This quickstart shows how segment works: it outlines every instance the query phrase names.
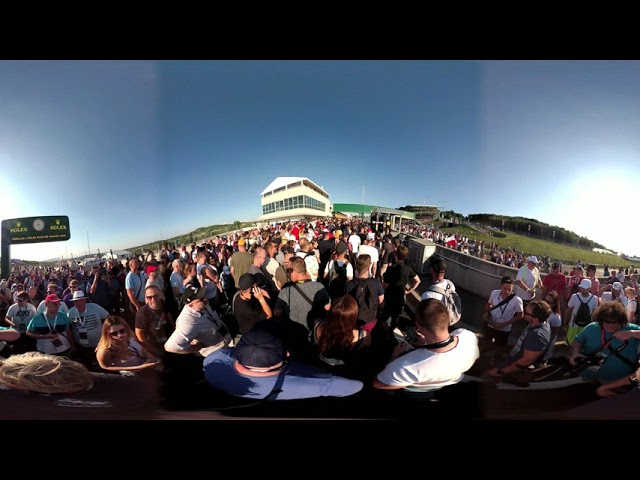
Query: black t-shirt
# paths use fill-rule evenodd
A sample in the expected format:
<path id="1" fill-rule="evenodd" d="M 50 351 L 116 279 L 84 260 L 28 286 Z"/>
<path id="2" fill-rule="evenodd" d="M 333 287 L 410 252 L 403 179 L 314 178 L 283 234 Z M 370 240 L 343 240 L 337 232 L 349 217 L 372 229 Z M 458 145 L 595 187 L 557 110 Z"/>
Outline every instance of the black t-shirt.
<path id="1" fill-rule="evenodd" d="M 326 240 L 322 240 L 318 241 L 318 248 L 320 256 L 320 260 L 322 264 L 327 264 L 330 259 L 333 249 L 335 245 L 335 241 L 330 239 Z"/>
<path id="2" fill-rule="evenodd" d="M 387 302 L 404 299 L 404 290 L 406 285 L 417 275 L 413 268 L 402 261 L 400 261 L 388 267 L 388 268 L 384 275 L 384 282 L 388 285 L 385 294 L 385 301 Z"/>
<path id="3" fill-rule="evenodd" d="M 386 242 L 383 244 L 382 251 L 381 264 L 384 264 L 389 263 L 390 255 L 395 252 L 395 249 L 392 242 Z"/>
<path id="4" fill-rule="evenodd" d="M 245 300 L 240 297 L 239 293 L 235 298 L 233 308 L 233 312 L 239 328 L 239 332 L 243 334 L 248 332 L 254 326 L 257 321 L 265 319 L 266 315 L 263 310 L 258 300 L 252 296 L 250 300 Z"/>

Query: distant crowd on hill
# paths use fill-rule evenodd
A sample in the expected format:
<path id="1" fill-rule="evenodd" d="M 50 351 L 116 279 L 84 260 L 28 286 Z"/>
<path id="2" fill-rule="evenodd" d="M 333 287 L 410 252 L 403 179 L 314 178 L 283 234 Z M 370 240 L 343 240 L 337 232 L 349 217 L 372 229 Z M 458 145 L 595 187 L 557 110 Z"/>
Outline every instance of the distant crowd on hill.
<path id="1" fill-rule="evenodd" d="M 405 234 L 412 235 L 456 250 L 485 260 L 515 268 L 521 268 L 526 262 L 527 255 L 536 255 L 540 262 L 538 266 L 541 273 L 550 273 L 551 265 L 556 261 L 560 266 L 560 271 L 566 275 L 570 275 L 570 271 L 562 269 L 564 266 L 562 260 L 558 259 L 553 260 L 550 256 L 533 252 L 524 252 L 509 247 L 501 248 L 499 244 L 494 242 L 488 243 L 471 239 L 457 231 L 451 234 L 440 230 L 431 225 L 420 225 L 414 222 L 408 221 L 402 224 L 400 231 Z M 632 265 L 615 267 L 616 272 L 622 269 L 626 275 L 637 274 L 637 269 Z M 611 275 L 609 264 L 604 264 L 602 276 L 607 277 Z M 586 269 L 586 262 L 577 259 L 576 264 Z"/>

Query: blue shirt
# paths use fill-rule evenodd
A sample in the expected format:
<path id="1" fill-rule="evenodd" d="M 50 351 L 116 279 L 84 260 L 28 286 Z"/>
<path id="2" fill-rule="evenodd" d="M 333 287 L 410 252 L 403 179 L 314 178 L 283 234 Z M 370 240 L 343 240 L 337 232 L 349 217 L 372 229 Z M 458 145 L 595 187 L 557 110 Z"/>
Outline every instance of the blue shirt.
<path id="1" fill-rule="evenodd" d="M 145 291 L 146 281 L 148 280 L 148 276 L 144 271 L 134 272 L 130 271 L 125 278 L 125 289 L 131 289 L 139 302 L 145 304 Z"/>
<path id="2" fill-rule="evenodd" d="M 359 392 L 363 387 L 363 383 L 357 380 L 346 379 L 296 361 L 291 361 L 285 367 L 285 375 L 282 390 L 275 400 L 282 400 L 312 398 L 327 396 L 336 397 L 348 396 Z M 244 375 L 236 371 L 234 364 L 234 348 L 223 348 L 208 355 L 205 359 L 203 364 L 206 380 L 213 387 L 239 397 L 255 399 L 265 398 L 272 390 L 277 380 L 278 375 L 263 377 L 253 377 Z"/>
<path id="3" fill-rule="evenodd" d="M 613 354 L 609 348 L 605 348 L 601 353 L 607 357 L 596 371 L 588 368 L 581 373 L 584 378 L 597 379 L 608 381 L 616 380 L 635 372 L 632 368 Z M 584 355 L 589 355 L 601 348 L 601 346 L 612 338 L 612 333 L 605 332 L 596 321 L 589 324 L 576 336 L 575 340 L 582 344 L 582 349 L 580 353 Z M 618 353 L 635 365 L 637 363 L 638 351 L 640 344 L 640 340 L 633 338 L 628 340 L 628 345 Z M 630 323 L 620 329 L 622 330 L 640 330 L 640 326 Z M 614 350 L 623 345 L 621 340 L 614 338 L 610 345 Z"/>

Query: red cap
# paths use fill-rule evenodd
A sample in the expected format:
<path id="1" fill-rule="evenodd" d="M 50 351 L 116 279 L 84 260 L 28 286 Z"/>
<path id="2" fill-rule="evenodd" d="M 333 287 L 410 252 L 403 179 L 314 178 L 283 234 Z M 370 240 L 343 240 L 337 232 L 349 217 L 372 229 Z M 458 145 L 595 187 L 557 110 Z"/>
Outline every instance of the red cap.
<path id="1" fill-rule="evenodd" d="M 48 294 L 45 299 L 45 303 L 50 302 L 58 303 L 62 300 L 55 294 Z"/>

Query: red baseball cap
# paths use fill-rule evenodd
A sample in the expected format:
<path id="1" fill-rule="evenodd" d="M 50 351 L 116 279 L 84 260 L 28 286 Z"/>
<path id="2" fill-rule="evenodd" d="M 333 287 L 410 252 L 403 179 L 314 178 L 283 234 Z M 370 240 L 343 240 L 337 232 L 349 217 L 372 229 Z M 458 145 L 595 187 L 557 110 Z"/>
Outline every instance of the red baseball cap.
<path id="1" fill-rule="evenodd" d="M 58 303 L 62 300 L 55 294 L 48 294 L 45 299 L 45 303 L 50 302 Z"/>

